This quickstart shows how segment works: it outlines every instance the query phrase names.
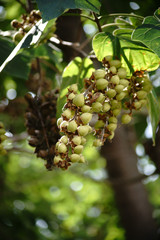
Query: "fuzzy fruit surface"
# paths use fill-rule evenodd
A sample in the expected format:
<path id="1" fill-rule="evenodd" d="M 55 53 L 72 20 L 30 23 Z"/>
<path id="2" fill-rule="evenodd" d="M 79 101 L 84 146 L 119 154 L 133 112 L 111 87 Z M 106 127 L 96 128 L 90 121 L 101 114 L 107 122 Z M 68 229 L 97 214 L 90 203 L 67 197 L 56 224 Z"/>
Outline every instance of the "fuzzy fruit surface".
<path id="1" fill-rule="evenodd" d="M 96 79 L 104 78 L 106 73 L 105 70 L 101 69 L 97 69 L 93 74 Z"/>
<path id="2" fill-rule="evenodd" d="M 119 82 L 120 80 L 118 75 L 113 75 L 115 76 L 112 76 L 110 81 L 114 84 L 117 84 L 115 85 L 119 84 Z"/>
<path id="3" fill-rule="evenodd" d="M 95 125 L 95 127 L 94 125 L 95 129 L 103 128 L 105 124 L 103 120 L 98 120 Z"/>
<path id="4" fill-rule="evenodd" d="M 79 126 L 78 128 L 78 132 L 80 136 L 86 136 L 88 133 L 88 126 Z"/>
<path id="5" fill-rule="evenodd" d="M 92 114 L 90 113 L 83 113 L 80 117 L 80 118 L 83 123 L 83 124 L 87 124 L 91 121 L 92 117 Z"/>
<path id="6" fill-rule="evenodd" d="M 74 153 L 78 154 L 82 153 L 83 149 L 83 146 L 81 145 L 79 145 L 74 148 Z"/>
<path id="7" fill-rule="evenodd" d="M 81 143 L 81 137 L 79 136 L 74 136 L 72 140 L 72 142 L 76 145 L 80 145 Z"/>
<path id="8" fill-rule="evenodd" d="M 108 124 L 107 128 L 109 131 L 113 131 L 117 128 L 117 124 L 113 123 L 109 123 L 111 124 Z"/>
<path id="9" fill-rule="evenodd" d="M 112 66 L 116 66 L 114 67 L 119 68 L 121 66 L 121 62 L 118 60 L 111 60 L 110 63 L 111 68 Z"/>
<path id="10" fill-rule="evenodd" d="M 61 153 L 66 153 L 67 149 L 66 145 L 64 143 L 60 143 L 58 146 L 58 152 Z"/>
<path id="11" fill-rule="evenodd" d="M 98 79 L 96 82 L 96 86 L 98 90 L 104 90 L 108 85 L 108 81 L 105 79 Z"/>
<path id="12" fill-rule="evenodd" d="M 128 124 L 131 120 L 132 119 L 130 115 L 128 114 L 124 114 L 123 116 L 122 114 L 121 120 L 122 124 Z"/>
<path id="13" fill-rule="evenodd" d="M 107 92 L 107 96 L 110 98 L 112 98 L 116 95 L 116 91 L 113 89 L 109 89 Z"/>
<path id="14" fill-rule="evenodd" d="M 82 94 L 79 94 L 75 95 L 75 96 L 73 100 L 73 103 L 78 107 L 82 107 L 84 104 L 84 95 Z"/>
<path id="15" fill-rule="evenodd" d="M 147 96 L 147 92 L 142 90 L 141 90 L 137 92 L 137 98 L 141 100 L 142 99 L 143 99 Z"/>
<path id="16" fill-rule="evenodd" d="M 69 88 L 69 90 L 75 92 L 73 93 L 77 93 L 78 89 L 78 88 L 77 84 L 72 84 Z"/>
<path id="17" fill-rule="evenodd" d="M 92 104 L 92 111 L 95 112 L 100 112 L 102 109 L 102 104 L 98 102 L 96 102 Z"/>
<path id="18" fill-rule="evenodd" d="M 89 112 L 91 109 L 91 107 L 87 105 L 83 105 L 85 106 L 82 106 L 81 111 L 84 112 Z"/>
<path id="19" fill-rule="evenodd" d="M 102 141 L 101 143 L 100 139 L 96 139 L 93 141 L 93 145 L 94 147 L 98 147 L 102 146 Z"/>
<path id="20" fill-rule="evenodd" d="M 62 116 L 67 117 L 65 118 L 70 119 L 72 114 L 70 109 L 66 109 L 62 114 Z"/>
<path id="21" fill-rule="evenodd" d="M 56 164 L 61 161 L 62 161 L 61 157 L 59 156 L 55 156 L 54 159 L 54 163 Z"/>
<path id="22" fill-rule="evenodd" d="M 126 78 L 127 74 L 126 70 L 124 69 L 126 68 L 119 68 L 118 71 L 117 75 L 118 73 L 118 75 L 121 79 Z"/>
<path id="23" fill-rule="evenodd" d="M 68 142 L 68 137 L 66 136 L 62 136 L 59 141 L 65 144 L 69 143 Z"/>
<path id="24" fill-rule="evenodd" d="M 73 163 L 78 162 L 79 162 L 80 158 L 81 157 L 77 154 L 71 154 L 70 158 L 71 162 L 75 162 Z"/>
<path id="25" fill-rule="evenodd" d="M 75 132 L 77 129 L 77 124 L 75 120 L 72 120 L 72 121 L 68 123 L 67 130 L 71 132 Z"/>
<path id="26" fill-rule="evenodd" d="M 103 112 L 105 112 L 109 111 L 111 107 L 109 103 L 105 102 L 103 105 Z"/>

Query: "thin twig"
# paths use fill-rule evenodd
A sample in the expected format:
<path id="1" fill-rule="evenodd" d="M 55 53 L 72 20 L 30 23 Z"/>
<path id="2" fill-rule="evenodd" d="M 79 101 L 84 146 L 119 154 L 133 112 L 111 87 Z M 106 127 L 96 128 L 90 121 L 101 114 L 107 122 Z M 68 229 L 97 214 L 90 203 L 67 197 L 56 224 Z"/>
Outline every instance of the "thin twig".
<path id="1" fill-rule="evenodd" d="M 102 32 L 101 26 L 99 22 L 99 20 L 96 14 L 96 13 L 93 12 L 93 14 L 95 18 L 95 22 L 97 25 L 99 32 Z"/>
<path id="2" fill-rule="evenodd" d="M 98 17 L 99 20 L 103 18 L 112 17 L 122 16 L 129 17 L 133 17 L 138 18 L 143 20 L 145 18 L 143 17 L 135 14 L 121 13 L 112 13 L 114 14 L 110 14 Z"/>

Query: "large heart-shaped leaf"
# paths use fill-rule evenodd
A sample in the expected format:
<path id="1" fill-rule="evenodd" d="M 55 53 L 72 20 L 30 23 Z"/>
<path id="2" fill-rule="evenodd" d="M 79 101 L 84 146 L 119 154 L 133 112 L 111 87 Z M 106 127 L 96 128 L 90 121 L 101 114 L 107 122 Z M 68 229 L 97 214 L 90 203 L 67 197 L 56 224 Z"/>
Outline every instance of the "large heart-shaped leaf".
<path id="1" fill-rule="evenodd" d="M 132 39 L 138 41 L 142 42 L 144 44 L 150 49 L 154 52 L 160 57 L 160 20 L 157 16 L 160 16 L 160 15 L 158 15 L 158 11 L 155 12 L 156 16 L 157 17 L 152 16 L 146 17 L 141 25 L 133 31 Z"/>
<path id="2" fill-rule="evenodd" d="M 81 91 L 83 87 L 83 79 L 87 77 L 90 77 L 93 71 L 94 71 L 93 64 L 91 60 L 87 58 L 81 59 L 80 57 L 76 57 L 73 61 L 70 62 L 68 66 L 64 69 L 62 77 L 62 82 L 60 92 L 60 94 L 57 105 L 57 117 L 59 117 L 62 111 L 63 105 L 65 104 L 67 91 L 68 86 L 77 82 L 79 91 Z"/>
<path id="3" fill-rule="evenodd" d="M 37 3 L 40 10 L 41 11 L 43 20 L 46 21 L 59 16 L 66 10 L 69 9 L 76 9 L 78 8 L 87 10 L 92 11 L 96 13 L 99 13 L 100 7 L 101 5 L 99 0 L 60 0 L 56 1 L 52 0 L 37 0 Z"/>
<path id="4" fill-rule="evenodd" d="M 152 92 L 148 94 L 148 107 L 150 118 L 151 123 L 152 127 L 152 133 L 153 145 L 155 145 L 155 139 L 157 127 L 160 120 L 160 108 L 159 104 L 158 99 L 154 90 L 152 90 Z"/>
<path id="5" fill-rule="evenodd" d="M 122 38 L 122 31 L 121 33 L 121 37 L 119 38 L 120 44 L 120 50 L 122 65 L 127 68 L 128 75 L 130 75 L 133 71 L 140 70 L 145 70 L 152 71 L 158 68 L 160 59 L 159 58 L 156 54 L 149 50 L 144 46 L 138 43 L 129 40 L 129 33 L 125 35 Z M 116 37 L 115 37 L 109 33 L 98 33 L 93 39 L 92 45 L 97 58 L 101 61 L 104 57 L 108 55 L 112 55 L 115 56 L 115 47 Z M 118 34 L 115 36 L 119 37 Z"/>

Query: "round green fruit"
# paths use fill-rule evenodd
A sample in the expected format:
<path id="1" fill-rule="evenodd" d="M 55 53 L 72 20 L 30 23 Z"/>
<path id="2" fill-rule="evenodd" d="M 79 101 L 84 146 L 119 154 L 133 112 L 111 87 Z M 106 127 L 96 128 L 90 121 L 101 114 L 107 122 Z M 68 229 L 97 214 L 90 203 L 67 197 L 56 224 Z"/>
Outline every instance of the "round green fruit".
<path id="1" fill-rule="evenodd" d="M 84 104 L 84 95 L 82 94 L 79 94 L 75 95 L 75 96 L 73 100 L 73 103 L 78 107 L 82 107 Z"/>
<path id="2" fill-rule="evenodd" d="M 99 147 L 102 146 L 102 143 L 100 139 L 95 139 L 93 142 L 93 146 L 95 147 Z"/>
<path id="3" fill-rule="evenodd" d="M 137 98 L 141 100 L 142 99 L 143 99 L 147 96 L 147 92 L 142 90 L 141 90 L 137 92 Z"/>
<path id="4" fill-rule="evenodd" d="M 86 112 L 90 112 L 91 108 L 91 107 L 87 105 L 83 105 L 85 106 L 82 106 L 81 111 L 85 113 Z"/>
<path id="5" fill-rule="evenodd" d="M 69 122 L 67 128 L 67 130 L 71 132 L 75 132 L 77 129 L 77 124 L 75 120 L 73 120 Z"/>
<path id="6" fill-rule="evenodd" d="M 108 121 L 110 122 L 108 123 L 117 123 L 118 121 L 116 117 L 110 117 Z"/>
<path id="7" fill-rule="evenodd" d="M 71 154 L 70 158 L 71 162 L 76 163 L 74 162 L 79 162 L 80 158 L 80 155 L 76 154 Z"/>
<path id="8" fill-rule="evenodd" d="M 111 68 L 112 66 L 116 66 L 114 67 L 119 68 L 121 66 L 121 62 L 118 60 L 111 60 L 110 63 Z"/>
<path id="9" fill-rule="evenodd" d="M 77 93 L 78 89 L 78 88 L 77 84 L 72 84 L 69 88 L 69 90 L 75 92 L 73 93 Z"/>
<path id="10" fill-rule="evenodd" d="M 66 119 L 70 119 L 72 114 L 70 109 L 66 109 L 62 114 L 62 116 L 68 118 Z"/>
<path id="11" fill-rule="evenodd" d="M 119 80 L 120 80 L 118 75 L 115 75 L 111 77 L 110 82 L 117 85 L 118 83 L 119 85 Z"/>
<path id="12" fill-rule="evenodd" d="M 62 161 L 61 157 L 59 156 L 55 156 L 54 159 L 54 163 L 56 164 L 60 162 L 61 161 Z"/>
<path id="13" fill-rule="evenodd" d="M 85 124 L 86 125 L 87 124 L 91 121 L 92 117 L 92 114 L 90 113 L 82 113 L 82 116 L 81 114 L 80 118 L 84 125 Z"/>
<path id="14" fill-rule="evenodd" d="M 119 68 L 118 71 L 118 73 L 117 73 L 120 78 L 122 79 L 126 77 L 127 75 L 126 69 L 124 68 Z"/>
<path id="15" fill-rule="evenodd" d="M 83 150 L 83 146 L 81 145 L 79 145 L 74 148 L 74 153 L 79 154 L 81 154 Z"/>
<path id="16" fill-rule="evenodd" d="M 103 112 L 108 112 L 109 111 L 111 107 L 109 103 L 107 102 L 106 101 L 103 105 L 103 110 L 102 108 Z"/>
<path id="17" fill-rule="evenodd" d="M 128 124 L 132 119 L 132 117 L 128 114 L 123 114 L 121 118 L 122 125 L 123 124 Z"/>
<path id="18" fill-rule="evenodd" d="M 100 112 L 102 109 L 102 104 L 98 102 L 96 102 L 92 104 L 92 111 L 95 112 Z"/>
<path id="19" fill-rule="evenodd" d="M 76 145 L 80 145 L 81 143 L 81 137 L 79 136 L 74 136 L 72 140 L 72 142 Z"/>
<path id="20" fill-rule="evenodd" d="M 117 68 L 114 66 L 113 66 L 109 68 L 110 72 L 112 72 L 114 74 L 118 73 L 117 72 Z"/>
<path id="21" fill-rule="evenodd" d="M 112 98 L 116 95 L 116 91 L 113 89 L 109 89 L 106 94 L 108 94 L 106 95 L 110 98 Z"/>
<path id="22" fill-rule="evenodd" d="M 69 139 L 68 138 L 67 136 L 62 136 L 59 141 L 65 144 L 67 144 Z"/>
<path id="23" fill-rule="evenodd" d="M 85 126 L 79 126 L 78 129 L 78 134 L 81 136 L 86 136 L 88 134 L 88 130 L 89 130 L 87 125 L 83 125 Z"/>
<path id="24" fill-rule="evenodd" d="M 97 69 L 93 74 L 96 79 L 99 79 L 104 78 L 106 73 L 105 70 L 101 69 Z"/>
<path id="25" fill-rule="evenodd" d="M 115 89 L 117 93 L 121 93 L 123 91 L 124 87 L 123 85 L 117 84 L 119 85 L 115 86 Z"/>
<path id="26" fill-rule="evenodd" d="M 115 123 L 111 123 L 107 125 L 107 129 L 112 132 L 113 130 L 114 132 L 117 127 L 117 124 Z"/>
<path id="27" fill-rule="evenodd" d="M 64 143 L 60 143 L 58 146 L 58 152 L 61 153 L 66 153 L 67 149 L 66 145 Z"/>
<path id="28" fill-rule="evenodd" d="M 108 85 L 108 81 L 105 79 L 98 79 L 96 82 L 96 86 L 98 90 L 102 90 L 106 89 L 106 88 Z"/>

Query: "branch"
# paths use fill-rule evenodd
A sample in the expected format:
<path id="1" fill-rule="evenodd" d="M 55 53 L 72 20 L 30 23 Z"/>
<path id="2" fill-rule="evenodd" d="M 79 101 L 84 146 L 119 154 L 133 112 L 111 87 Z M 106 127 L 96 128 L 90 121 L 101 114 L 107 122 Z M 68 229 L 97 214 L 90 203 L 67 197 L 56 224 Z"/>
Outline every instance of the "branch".
<path id="1" fill-rule="evenodd" d="M 101 26 L 99 22 L 99 20 L 96 14 L 93 12 L 93 14 L 95 18 L 94 20 L 97 25 L 97 26 L 99 30 L 99 32 L 102 32 Z"/>

